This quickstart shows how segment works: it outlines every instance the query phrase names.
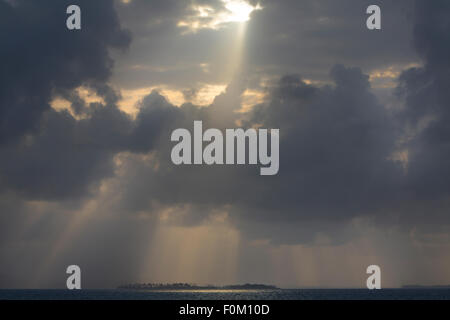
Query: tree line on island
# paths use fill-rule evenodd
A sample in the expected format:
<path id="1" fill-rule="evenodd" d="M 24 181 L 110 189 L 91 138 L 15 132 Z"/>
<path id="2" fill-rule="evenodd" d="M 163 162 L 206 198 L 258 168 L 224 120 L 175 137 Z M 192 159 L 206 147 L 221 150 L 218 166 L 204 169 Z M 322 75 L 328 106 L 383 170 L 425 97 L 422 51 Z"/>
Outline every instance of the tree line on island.
<path id="1" fill-rule="evenodd" d="M 119 286 L 118 289 L 148 290 L 271 290 L 278 289 L 277 287 L 272 285 L 258 284 L 250 284 L 250 283 L 239 285 L 213 286 L 215 285 L 198 285 L 186 283 L 133 283 Z"/>

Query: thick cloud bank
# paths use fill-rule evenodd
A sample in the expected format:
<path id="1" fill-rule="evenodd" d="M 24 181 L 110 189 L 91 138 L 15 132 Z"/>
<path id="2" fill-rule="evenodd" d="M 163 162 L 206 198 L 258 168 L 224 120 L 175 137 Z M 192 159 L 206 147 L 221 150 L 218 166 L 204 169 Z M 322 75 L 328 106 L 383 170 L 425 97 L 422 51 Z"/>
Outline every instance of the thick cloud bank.
<path id="1" fill-rule="evenodd" d="M 243 94 L 252 80 L 247 75 L 237 76 L 209 107 L 201 107 L 186 103 L 177 108 L 154 90 L 139 102 L 137 114 L 133 117 L 119 108 L 120 94 L 110 83 L 114 64 L 110 54 L 111 49 L 126 50 L 131 42 L 131 34 L 122 28 L 113 1 L 76 1 L 83 9 L 83 30 L 72 33 L 65 28 L 65 9 L 72 1 L 0 1 L 0 62 L 0 261 L 8 261 L 0 270 L 0 286 L 60 283 L 47 274 L 47 280 L 40 280 L 39 275 L 53 262 L 62 267 L 69 259 L 62 248 L 70 241 L 66 239 L 88 213 L 93 224 L 86 227 L 70 252 L 91 267 L 90 283 L 102 285 L 132 278 L 143 263 L 140 252 L 148 250 L 149 234 L 157 239 L 156 224 L 162 221 L 181 227 L 194 227 L 212 219 L 224 220 L 247 240 L 290 245 L 316 243 L 318 234 L 324 235 L 328 244 L 336 245 L 351 242 L 357 235 L 351 224 L 357 219 L 365 219 L 377 227 L 435 234 L 448 234 L 449 220 L 447 211 L 450 186 L 450 132 L 449 128 L 450 84 L 450 4 L 446 1 L 415 1 L 413 43 L 424 65 L 406 70 L 400 75 L 395 93 L 402 107 L 397 109 L 384 106 L 374 93 L 369 78 L 356 63 L 337 64 L 329 71 L 329 84 L 316 85 L 295 74 L 282 76 L 265 87 L 265 99 L 245 112 L 239 112 Z M 204 128 L 262 127 L 280 129 L 280 172 L 272 177 L 259 176 L 259 166 L 174 166 L 170 159 L 170 133 L 177 128 L 192 129 L 194 120 L 202 120 Z M 103 102 L 89 102 L 76 91 L 80 87 L 90 88 Z M 54 110 L 50 104 L 55 97 L 62 97 L 70 102 L 70 110 Z M 29 261 L 41 260 L 41 273 L 28 269 Z M 256 18 L 256 25 L 263 23 L 264 14 L 279 14 L 269 8 Z M 116 265 L 110 272 L 102 273 L 100 266 L 104 264 Z M 35 277 L 33 281 L 21 280 L 21 275 L 32 272 Z M 362 48 L 353 61 L 361 61 Z M 250 47 L 247 59 L 251 59 L 254 47 Z M 149 222 L 147 229 L 140 220 Z"/>

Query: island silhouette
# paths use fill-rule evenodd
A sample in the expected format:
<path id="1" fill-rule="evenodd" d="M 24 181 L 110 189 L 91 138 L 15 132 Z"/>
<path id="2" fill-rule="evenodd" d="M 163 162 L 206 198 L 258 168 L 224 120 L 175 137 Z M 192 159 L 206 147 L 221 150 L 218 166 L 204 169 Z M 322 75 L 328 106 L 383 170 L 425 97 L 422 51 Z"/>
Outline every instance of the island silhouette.
<path id="1" fill-rule="evenodd" d="M 240 285 L 227 285 L 223 286 L 207 285 L 200 285 L 185 283 L 132 283 L 118 286 L 118 289 L 139 290 L 269 290 L 280 289 L 277 287 L 272 285 L 258 284 L 252 284 L 248 283 Z"/>

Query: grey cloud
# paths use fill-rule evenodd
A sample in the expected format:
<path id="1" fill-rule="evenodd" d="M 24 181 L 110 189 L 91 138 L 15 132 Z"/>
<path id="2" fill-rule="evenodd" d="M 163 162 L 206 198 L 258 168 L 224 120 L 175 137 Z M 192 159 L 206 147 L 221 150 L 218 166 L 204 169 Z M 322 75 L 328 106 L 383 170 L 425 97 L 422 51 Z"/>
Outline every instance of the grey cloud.
<path id="1" fill-rule="evenodd" d="M 284 73 L 301 72 L 305 77 L 320 78 L 325 79 L 330 67 L 336 63 L 359 65 L 365 72 L 397 64 L 402 64 L 416 61 L 416 56 L 412 46 L 412 30 L 413 22 L 411 18 L 414 9 L 412 1 L 376 1 L 382 9 L 382 31 L 377 32 L 369 31 L 366 27 L 366 8 L 374 2 L 349 0 L 343 1 L 288 1 L 262 1 L 262 5 L 266 9 L 254 12 L 253 17 L 249 26 L 247 47 L 249 52 L 249 63 L 258 66 L 277 65 L 277 69 Z"/>
<path id="2" fill-rule="evenodd" d="M 281 76 L 288 73 L 301 73 L 304 77 L 323 81 L 328 80 L 328 71 L 336 63 L 359 66 L 365 72 L 397 65 L 404 66 L 417 61 L 417 55 L 413 47 L 413 2 L 408 0 L 396 1 L 376 1 L 382 8 L 383 30 L 379 32 L 369 31 L 366 27 L 366 9 L 373 2 L 352 0 L 338 1 L 257 1 L 265 9 L 253 11 L 244 36 L 243 55 L 245 59 L 245 73 L 252 78 L 252 87 L 259 87 L 260 80 L 268 76 Z M 195 87 L 203 83 L 222 83 L 229 80 L 223 77 L 230 65 L 230 49 L 236 44 L 238 31 L 236 24 L 230 24 L 219 30 L 202 29 L 195 33 L 182 34 L 183 29 L 177 27 L 177 23 L 191 14 L 190 4 L 205 4 L 200 1 L 161 1 L 140 1 L 136 0 L 128 5 L 119 6 L 119 11 L 124 23 L 134 34 L 135 40 L 131 48 L 129 57 L 121 62 L 113 80 L 126 88 L 134 88 L 159 85 L 163 84 L 178 88 Z M 208 2 L 208 5 L 219 10 L 223 5 L 220 1 Z M 210 72 L 206 72 L 198 66 L 207 62 Z M 130 65 L 137 65 L 142 68 L 130 68 Z"/>
<path id="3" fill-rule="evenodd" d="M 102 178 L 114 175 L 113 156 L 120 152 L 146 153 L 153 150 L 160 164 L 157 172 L 144 167 L 145 172 L 137 172 L 127 188 L 124 197 L 124 208 L 147 210 L 151 201 L 147 198 L 170 205 L 189 203 L 200 206 L 233 205 L 236 217 L 272 221 L 300 221 L 306 218 L 350 219 L 359 215 L 382 213 L 388 215 L 394 203 L 404 197 L 404 176 L 400 164 L 389 159 L 395 150 L 399 134 L 388 112 L 370 91 L 369 79 L 359 68 L 346 68 L 338 64 L 330 71 L 334 86 L 319 87 L 308 85 L 296 76 L 284 76 L 271 92 L 269 102 L 256 107 L 247 116 L 246 126 L 257 124 L 281 129 L 281 172 L 262 184 L 261 178 L 254 175 L 255 168 L 223 168 L 173 167 L 168 156 L 170 152 L 169 135 L 177 127 L 191 127 L 194 120 L 204 119 L 205 125 L 223 128 L 233 124 L 237 117 L 233 111 L 246 84 L 238 81 L 236 87 L 230 86 L 227 93 L 219 96 L 211 107 L 203 109 L 187 104 L 177 109 L 155 92 L 143 100 L 135 121 L 114 106 L 120 97 L 101 81 L 93 81 L 90 85 L 107 101 L 106 106 L 95 104 L 87 105 L 63 86 L 59 90 L 72 99 L 73 108 L 86 115 L 86 119 L 76 120 L 67 112 L 47 111 L 39 123 L 41 131 L 36 135 L 3 149 L 2 166 L 2 185 L 5 190 L 15 190 L 31 198 L 53 199 L 79 197 L 89 191 L 93 192 Z M 344 9 L 331 7 L 332 12 L 343 13 Z M 318 10 L 322 7 L 318 5 L 303 9 Z M 200 216 L 207 215 L 208 210 L 199 210 Z M 160 9 L 172 8 L 168 3 Z M 109 69 L 105 67 L 105 78 Z"/>
<path id="4" fill-rule="evenodd" d="M 261 124 L 265 128 L 280 128 L 281 134 L 280 147 L 281 159 L 279 175 L 261 178 L 257 174 L 256 167 L 185 167 L 176 167 L 170 164 L 170 147 L 164 139 L 158 150 L 161 165 L 157 173 L 148 167 L 134 176 L 147 177 L 138 181 L 131 179 L 125 189 L 131 198 L 125 201 L 135 208 L 138 194 L 151 194 L 154 199 L 170 205 L 189 203 L 201 206 L 223 206 L 230 205 L 234 208 L 236 220 L 251 220 L 282 224 L 307 219 L 327 219 L 331 220 L 350 219 L 359 215 L 376 213 L 394 200 L 394 191 L 398 189 L 403 173 L 400 165 L 388 159 L 395 149 L 395 129 L 387 111 L 370 92 L 368 77 L 355 68 L 348 68 L 338 65 L 330 72 L 336 86 L 320 88 L 305 84 L 298 76 L 287 76 L 281 79 L 278 85 L 271 93 L 271 102 L 255 107 L 245 125 Z M 218 113 L 213 109 L 219 107 L 213 104 L 209 109 L 197 110 L 188 105 L 181 107 L 182 114 L 174 127 L 192 128 L 193 120 L 203 120 L 205 129 L 218 124 L 211 116 Z M 171 131 L 169 126 L 161 137 L 168 137 Z M 150 204 L 145 200 L 140 211 Z M 205 212 L 199 208 L 198 213 L 201 217 Z M 232 118 L 227 124 L 233 124 Z"/>
<path id="5" fill-rule="evenodd" d="M 12 5 L 4 1 L 0 1 L 0 12 L 1 28 L 0 39 L 3 49 L 0 54 L 2 65 L 2 72 L 0 78 L 0 141 L 4 143 L 28 133 L 36 131 L 41 114 L 50 108 L 49 104 L 53 89 L 72 89 L 86 82 L 101 82 L 107 80 L 111 73 L 112 61 L 108 53 L 109 47 L 124 48 L 130 42 L 129 34 L 121 29 L 112 1 L 36 1 L 18 0 Z M 65 29 L 66 9 L 70 4 L 79 4 L 85 11 L 83 18 L 83 29 L 77 33 Z"/>
<path id="6" fill-rule="evenodd" d="M 403 125 L 409 129 L 409 139 L 403 146 L 409 150 L 408 185 L 412 193 L 412 198 L 418 201 L 431 201 L 428 213 L 439 212 L 444 208 L 437 205 L 448 198 L 450 173 L 448 163 L 450 156 L 448 145 L 450 138 L 450 133 L 448 125 L 450 118 L 449 106 L 450 102 L 450 94 L 448 88 L 450 81 L 450 64 L 448 58 L 450 54 L 450 27 L 447 22 L 450 9 L 449 3 L 445 1 L 435 1 L 431 3 L 416 1 L 414 38 L 415 45 L 424 62 L 424 67 L 411 69 L 401 74 L 398 92 L 406 102 L 405 108 L 398 116 Z"/>
<path id="7" fill-rule="evenodd" d="M 68 112 L 57 113 L 50 108 L 50 102 L 55 93 L 67 98 L 72 102 L 72 109 L 79 114 L 86 112 L 86 104 L 72 90 L 81 85 L 89 86 L 110 105 L 117 102 L 119 97 L 106 83 L 110 76 L 113 62 L 109 55 L 110 48 L 125 49 L 130 41 L 130 34 L 121 28 L 113 3 L 109 1 L 36 1 L 18 0 L 12 4 L 0 1 L 0 12 L 1 28 L 0 39 L 4 48 L 1 52 L 2 70 L 0 78 L 0 142 L 4 145 L 0 151 L 2 155 L 2 168 L 0 174 L 0 186 L 6 190 L 14 190 L 32 198 L 57 198 L 82 194 L 91 181 L 111 173 L 111 155 L 117 150 L 108 139 L 113 139 L 117 136 L 111 126 L 118 125 L 117 131 L 126 130 L 128 118 L 114 107 L 102 109 L 94 106 L 89 120 L 77 122 Z M 82 30 L 74 32 L 65 28 L 66 8 L 71 4 L 78 4 L 82 9 Z M 89 145 L 89 139 L 97 140 Z"/>
<path id="8" fill-rule="evenodd" d="M 0 182 L 1 260 L 9 262 L 0 269 L 0 286 L 29 285 L 20 275 L 34 272 L 29 265 L 51 246 L 58 243 L 60 226 L 70 225 L 70 217 L 79 214 L 89 200 L 99 195 L 99 186 L 107 178 L 118 179 L 114 195 L 108 194 L 109 207 L 99 210 L 61 256 L 56 257 L 40 282 L 60 286 L 60 278 L 55 276 L 73 257 L 89 270 L 88 282 L 91 286 L 114 285 L 132 278 L 145 263 L 139 253 L 149 250 L 147 241 L 153 234 L 159 210 L 170 207 L 186 210 L 176 223 L 186 226 L 197 225 L 219 210 L 228 211 L 230 223 L 248 239 L 266 239 L 275 244 L 312 244 L 319 233 L 325 235 L 332 244 L 348 243 L 360 235 L 351 222 L 365 217 L 379 226 L 390 225 L 403 230 L 422 229 L 424 233 L 448 233 L 448 136 L 449 68 L 448 23 L 449 5 L 443 1 L 429 2 L 417 1 L 415 15 L 404 20 L 402 10 L 411 8 L 411 3 L 404 1 L 393 3 L 383 2 L 385 27 L 392 33 L 369 33 L 361 27 L 364 3 L 346 2 L 263 2 L 264 10 L 255 12 L 249 26 L 246 58 L 249 66 L 208 109 L 189 104 L 176 108 L 155 91 L 141 100 L 135 120 L 116 107 L 121 95 L 109 85 L 113 65 L 108 48 L 126 48 L 131 38 L 121 28 L 111 1 L 80 2 L 86 13 L 85 27 L 90 33 L 71 34 L 59 27 L 65 23 L 54 19 L 67 3 L 17 1 L 14 7 L 0 0 L 0 38 L 5 49 L 0 54 L 5 71 L 0 76 Z M 177 128 L 191 128 L 194 120 L 203 120 L 205 127 L 235 127 L 235 120 L 242 118 L 245 128 L 257 124 L 267 128 L 280 128 L 280 174 L 270 177 L 260 177 L 256 166 L 173 166 L 170 160 L 170 133 Z M 205 30 L 195 35 L 181 36 L 174 23 L 187 12 L 187 3 L 164 1 L 133 1 L 128 5 L 115 4 L 127 25 L 133 27 L 137 51 L 124 64 L 147 62 L 169 65 L 177 59 L 192 65 L 216 54 L 202 49 L 218 45 L 217 34 L 230 35 L 232 28 L 216 32 Z M 393 114 L 374 95 L 365 71 L 381 66 L 414 61 L 417 55 L 408 48 L 412 38 L 425 67 L 405 71 L 400 78 L 398 93 L 406 102 L 402 112 Z M 262 73 L 269 73 L 275 64 L 274 74 L 289 73 L 267 90 L 267 100 L 243 115 L 233 112 L 239 107 L 242 92 L 254 84 L 252 72 L 264 66 Z M 73 89 L 81 85 L 91 87 L 106 103 L 87 103 Z M 71 109 L 81 120 L 66 111 L 55 112 L 48 103 L 55 94 L 71 101 Z M 392 159 L 393 153 L 404 148 L 409 150 L 408 170 Z M 307 78 L 315 74 L 331 84 L 325 86 L 311 85 L 294 74 L 298 71 Z M 22 233 L 18 232 L 41 206 L 44 218 Z M 123 155 L 125 171 L 119 174 L 113 158 L 119 154 Z M 334 28 L 316 26 L 316 19 L 323 16 Z M 194 75 L 189 71 L 172 82 L 182 84 Z M 419 122 L 428 117 L 435 119 L 424 128 L 417 129 Z M 408 141 L 403 138 L 411 127 L 416 129 Z M 202 45 L 195 49 L 187 45 L 193 40 Z M 149 81 L 158 81 L 160 75 L 151 74 Z M 106 273 L 101 266 L 115 265 Z M 137 34 L 148 17 L 150 23 Z M 344 62 L 331 68 L 335 59 Z M 407 33 L 414 24 L 414 33 Z"/>

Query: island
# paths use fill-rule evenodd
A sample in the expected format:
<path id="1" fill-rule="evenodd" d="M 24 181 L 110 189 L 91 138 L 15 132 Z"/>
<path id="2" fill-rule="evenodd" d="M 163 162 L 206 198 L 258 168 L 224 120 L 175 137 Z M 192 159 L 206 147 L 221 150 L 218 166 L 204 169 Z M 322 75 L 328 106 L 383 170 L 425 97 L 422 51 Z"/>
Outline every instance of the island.
<path id="1" fill-rule="evenodd" d="M 117 289 L 138 290 L 275 290 L 280 289 L 275 286 L 271 285 L 259 284 L 250 284 L 250 283 L 239 285 L 213 286 L 215 285 L 198 285 L 186 283 L 134 283 L 130 284 L 120 285 Z"/>

